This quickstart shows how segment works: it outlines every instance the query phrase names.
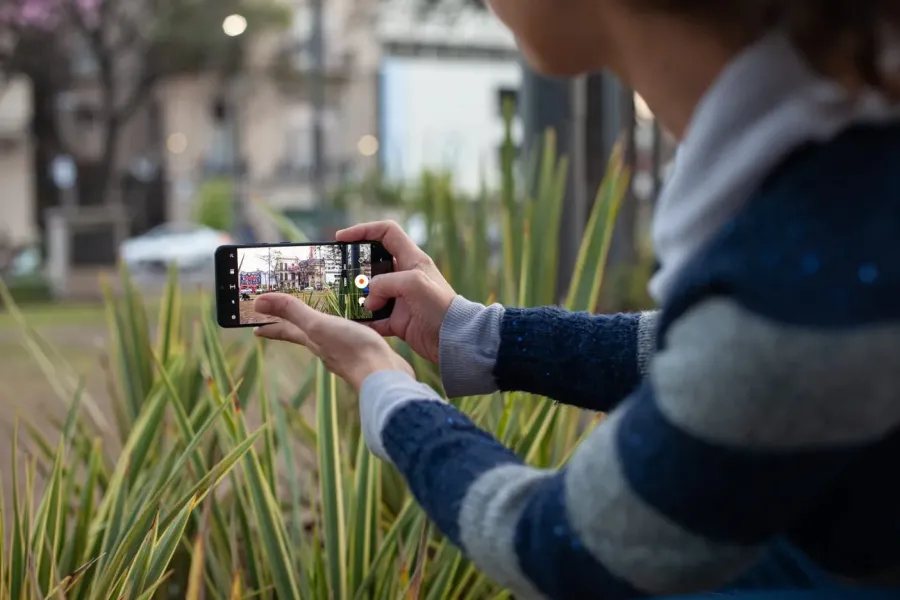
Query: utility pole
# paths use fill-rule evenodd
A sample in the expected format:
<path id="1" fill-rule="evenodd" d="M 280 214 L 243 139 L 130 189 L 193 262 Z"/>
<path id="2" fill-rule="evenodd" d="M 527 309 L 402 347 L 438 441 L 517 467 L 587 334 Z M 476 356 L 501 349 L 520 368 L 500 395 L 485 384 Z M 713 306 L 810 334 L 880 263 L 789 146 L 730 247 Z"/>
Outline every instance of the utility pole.
<path id="1" fill-rule="evenodd" d="M 623 161 L 633 169 L 636 162 L 635 123 L 635 111 L 632 89 L 623 86 L 614 76 L 604 73 L 591 76 L 587 86 L 587 124 L 588 144 L 586 150 L 589 173 L 587 185 L 591 191 L 591 205 L 603 180 L 613 148 L 617 142 L 623 141 Z M 626 194 L 614 228 L 609 260 L 611 265 L 632 266 L 637 259 L 635 238 L 637 222 L 637 206 L 629 189 Z"/>
<path id="2" fill-rule="evenodd" d="M 572 277 L 587 219 L 588 201 L 585 185 L 584 138 L 585 103 L 584 79 L 568 80 L 552 79 L 539 75 L 524 64 L 521 97 L 521 106 L 524 129 L 524 147 L 526 156 L 531 156 L 542 148 L 545 132 L 551 128 L 556 134 L 558 155 L 569 157 L 566 191 L 560 224 L 559 241 L 560 246 L 557 283 L 557 296 L 566 293 Z"/>
<path id="3" fill-rule="evenodd" d="M 312 176 L 316 207 L 323 208 L 327 192 L 324 119 L 326 99 L 326 70 L 324 32 L 324 11 L 323 0 L 311 0 L 311 26 L 309 48 L 312 60 L 311 94 L 312 102 L 312 149 L 313 155 Z"/>
<path id="4" fill-rule="evenodd" d="M 230 168 L 233 188 L 234 226 L 236 240 L 240 243 L 252 243 L 254 239 L 246 217 L 244 170 L 242 147 L 241 98 L 242 89 L 240 73 L 229 75 L 226 85 L 228 122 L 230 130 L 231 162 Z"/>
<path id="5" fill-rule="evenodd" d="M 566 192 L 560 225 L 557 291 L 564 294 L 571 280 L 587 221 L 606 171 L 613 148 L 625 132 L 625 162 L 633 166 L 635 158 L 634 127 L 634 104 L 631 90 L 621 85 L 613 76 L 603 73 L 566 81 L 542 77 L 524 65 L 521 106 L 525 133 L 526 157 L 540 149 L 547 129 L 556 131 L 558 153 L 569 158 Z M 629 264 L 634 261 L 635 207 L 630 193 L 626 198 L 614 231 L 610 262 Z"/>
<path id="6" fill-rule="evenodd" d="M 230 163 L 229 168 L 232 179 L 234 219 L 233 227 L 236 240 L 241 243 L 253 243 L 255 237 L 247 219 L 245 201 L 245 170 L 243 161 L 241 121 L 243 84 L 243 64 L 236 61 L 234 65 L 226 64 L 226 73 L 224 85 L 225 115 L 228 128 L 230 151 Z M 234 41 L 227 47 L 239 61 L 243 58 L 240 46 L 240 37 L 246 32 L 248 24 L 245 17 L 239 14 L 228 15 L 222 24 L 223 32 Z"/>

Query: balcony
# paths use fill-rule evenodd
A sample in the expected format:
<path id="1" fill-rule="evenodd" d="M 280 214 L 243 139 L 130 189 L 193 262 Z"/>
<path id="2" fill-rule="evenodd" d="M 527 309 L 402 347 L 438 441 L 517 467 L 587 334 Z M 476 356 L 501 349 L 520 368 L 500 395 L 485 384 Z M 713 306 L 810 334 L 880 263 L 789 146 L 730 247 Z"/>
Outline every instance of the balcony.
<path id="1" fill-rule="evenodd" d="M 14 146 L 26 140 L 29 130 L 32 113 L 31 83 L 25 78 L 17 77 L 11 80 L 0 79 L 0 143 L 4 147 Z"/>

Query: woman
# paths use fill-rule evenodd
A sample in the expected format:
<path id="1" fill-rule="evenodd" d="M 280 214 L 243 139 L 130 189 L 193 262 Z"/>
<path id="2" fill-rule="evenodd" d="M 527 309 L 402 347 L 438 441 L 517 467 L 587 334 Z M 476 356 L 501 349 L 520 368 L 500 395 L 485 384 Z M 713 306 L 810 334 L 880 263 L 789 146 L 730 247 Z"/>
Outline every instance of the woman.
<path id="1" fill-rule="evenodd" d="M 652 234 L 662 267 L 650 284 L 660 313 L 590 317 L 547 308 L 525 310 L 475 304 L 456 295 L 429 259 L 393 223 L 362 224 L 339 233 L 339 241 L 380 240 L 397 258 L 399 272 L 373 279 L 368 309 L 398 299 L 391 319 L 367 327 L 317 313 L 286 296 L 268 295 L 257 300 L 257 310 L 288 320 L 259 330 L 258 335 L 304 344 L 360 392 L 363 427 L 370 450 L 402 471 L 416 498 L 441 530 L 486 573 L 522 598 L 625 598 L 745 588 L 830 588 L 833 576 L 859 589 L 880 586 L 896 598 L 900 547 L 900 489 L 884 475 L 900 460 L 900 124 L 898 109 L 897 2 L 871 0 L 863 8 L 845 0 L 491 0 L 492 9 L 512 30 L 531 65 L 549 75 L 572 75 L 608 68 L 640 93 L 666 127 L 681 140 L 676 168 L 659 201 Z M 529 391 L 609 414 L 560 471 L 533 470 L 424 384 L 380 336 L 398 336 L 440 367 L 445 391 L 450 397 L 504 390 Z"/>

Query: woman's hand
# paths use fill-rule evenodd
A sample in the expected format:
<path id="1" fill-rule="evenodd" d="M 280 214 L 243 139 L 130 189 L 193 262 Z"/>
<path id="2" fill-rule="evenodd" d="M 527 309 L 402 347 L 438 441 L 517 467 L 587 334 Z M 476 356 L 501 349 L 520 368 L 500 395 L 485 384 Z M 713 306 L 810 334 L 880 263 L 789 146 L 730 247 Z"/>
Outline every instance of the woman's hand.
<path id="1" fill-rule="evenodd" d="M 376 276 L 370 282 L 370 291 L 365 307 L 369 310 L 378 310 L 394 297 L 396 302 L 390 318 L 372 323 L 371 328 L 384 336 L 395 336 L 405 341 L 417 353 L 433 363 L 438 361 L 439 334 L 442 322 L 456 294 L 438 270 L 432 259 L 419 248 L 394 221 L 383 221 L 356 225 L 338 232 L 336 237 L 339 242 L 350 243 L 365 241 L 379 241 L 395 258 L 395 272 Z"/>
<path id="2" fill-rule="evenodd" d="M 256 328 L 256 335 L 263 338 L 291 342 L 305 346 L 322 360 L 327 369 L 348 382 L 358 391 L 366 378 L 374 372 L 385 370 L 402 370 L 414 375 L 412 368 L 404 359 L 394 352 L 383 338 L 371 329 L 353 321 L 319 312 L 292 296 L 278 293 L 263 294 L 255 300 L 254 308 L 256 312 L 283 319 L 281 322 Z"/>

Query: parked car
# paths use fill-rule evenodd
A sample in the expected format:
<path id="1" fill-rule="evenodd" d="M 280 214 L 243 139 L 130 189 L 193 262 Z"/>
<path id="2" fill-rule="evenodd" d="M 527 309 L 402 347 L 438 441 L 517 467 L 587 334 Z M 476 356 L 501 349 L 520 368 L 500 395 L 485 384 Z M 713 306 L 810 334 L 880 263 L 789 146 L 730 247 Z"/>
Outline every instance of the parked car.
<path id="1" fill-rule="evenodd" d="M 168 223 L 155 227 L 143 235 L 124 241 L 119 250 L 120 259 L 131 271 L 165 271 L 174 266 L 183 271 L 193 271 L 207 268 L 212 269 L 214 252 L 219 246 L 232 243 L 232 237 L 226 233 L 200 225 L 189 223 Z"/>

